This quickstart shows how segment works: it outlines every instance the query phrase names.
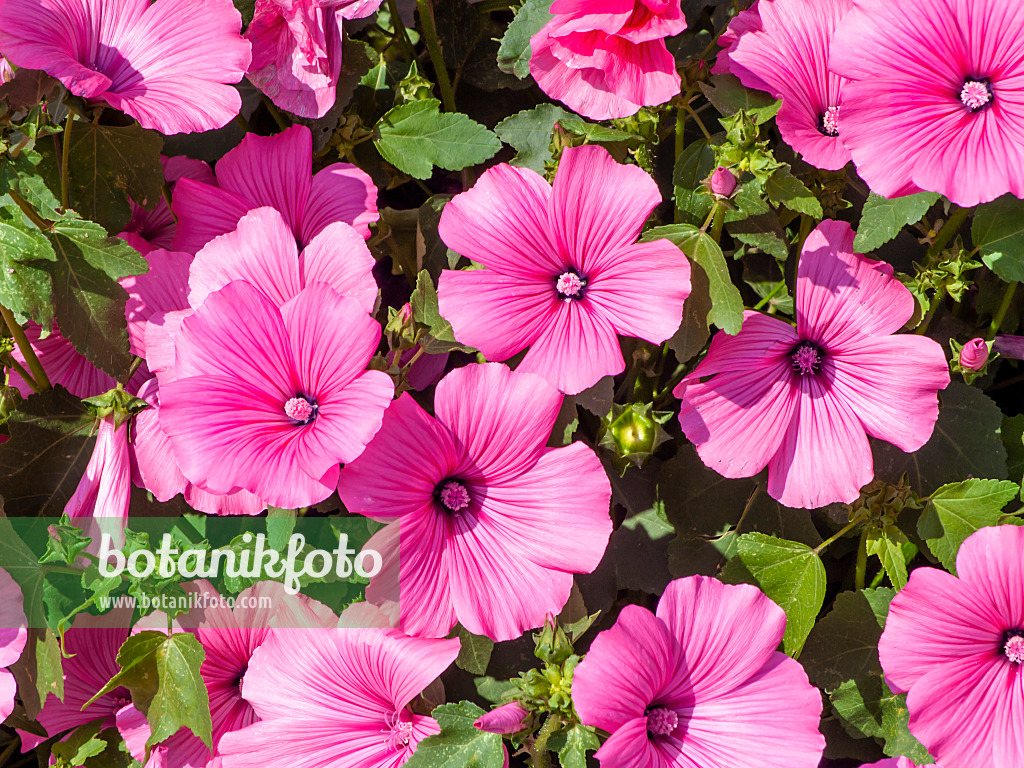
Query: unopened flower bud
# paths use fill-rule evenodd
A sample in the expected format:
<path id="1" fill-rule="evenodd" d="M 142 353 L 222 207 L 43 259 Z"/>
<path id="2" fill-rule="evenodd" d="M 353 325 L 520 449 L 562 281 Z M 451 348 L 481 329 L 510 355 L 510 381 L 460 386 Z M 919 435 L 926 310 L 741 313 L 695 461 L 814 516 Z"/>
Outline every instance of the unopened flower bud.
<path id="1" fill-rule="evenodd" d="M 474 727 L 480 730 L 500 735 L 516 733 L 524 729 L 530 713 L 520 702 L 512 702 L 501 706 L 483 715 L 474 722 Z"/>
<path id="2" fill-rule="evenodd" d="M 551 664 L 560 664 L 568 658 L 573 652 L 573 647 L 566 634 L 552 617 L 548 616 L 539 635 L 533 635 L 536 643 L 535 652 L 536 657 Z"/>
<path id="3" fill-rule="evenodd" d="M 727 197 L 731 196 L 735 190 L 737 185 L 737 179 L 733 172 L 724 166 L 718 166 L 712 174 L 710 182 L 710 190 L 715 196 Z"/>
<path id="4" fill-rule="evenodd" d="M 980 370 L 987 363 L 989 356 L 989 350 L 988 343 L 984 340 L 980 338 L 975 338 L 965 344 L 961 350 L 959 360 L 961 366 L 968 369 L 975 370 Z"/>
<path id="5" fill-rule="evenodd" d="M 14 76 L 14 70 L 4 56 L 0 56 L 0 84 L 6 83 L 12 80 Z"/>

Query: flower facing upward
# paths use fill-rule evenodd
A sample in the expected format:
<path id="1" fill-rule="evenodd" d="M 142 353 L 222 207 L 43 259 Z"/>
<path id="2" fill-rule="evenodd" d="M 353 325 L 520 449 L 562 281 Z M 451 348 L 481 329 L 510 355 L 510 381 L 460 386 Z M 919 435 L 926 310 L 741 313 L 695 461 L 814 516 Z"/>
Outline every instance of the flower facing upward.
<path id="1" fill-rule="evenodd" d="M 817 729 L 822 701 L 798 662 L 775 650 L 784 635 L 786 614 L 753 585 L 726 585 L 710 577 L 693 576 L 671 582 L 659 602 L 656 615 L 637 605 L 626 605 L 612 628 L 599 634 L 574 674 L 571 697 L 582 722 L 612 734 L 595 755 L 605 768 L 718 768 L 722 766 L 763 766 L 767 768 L 815 768 L 819 764 L 825 741 Z"/>
<path id="2" fill-rule="evenodd" d="M 940 345 L 919 335 L 892 335 L 912 317 L 915 299 L 893 276 L 892 266 L 853 253 L 854 233 L 847 223 L 826 220 L 808 236 L 799 262 L 796 292 L 796 329 L 779 319 L 748 310 L 738 336 L 717 333 L 704 360 L 673 392 L 681 400 L 680 423 L 705 464 L 726 477 L 750 477 L 768 466 L 768 494 L 790 507 L 816 508 L 836 501 L 852 502 L 874 474 L 868 435 L 885 440 L 910 453 L 929 440 L 938 412 L 937 392 L 949 383 L 948 365 Z"/>
<path id="3" fill-rule="evenodd" d="M 421 739 L 440 731 L 434 718 L 412 712 L 408 704 L 456 659 L 460 645 L 458 639 L 444 640 L 410 637 L 389 628 L 332 629 L 311 633 L 297 644 L 287 631 L 274 630 L 268 639 L 254 652 L 241 687 L 260 722 L 227 734 L 220 740 L 221 768 L 249 768 L 255 764 L 268 768 L 293 768 L 297 765 L 331 768 L 396 768 L 407 761 Z"/>
<path id="4" fill-rule="evenodd" d="M 616 334 L 635 336 L 658 344 L 673 335 L 679 326 L 684 298 L 690 293 L 689 264 L 680 251 L 668 241 L 636 243 L 646 218 L 661 199 L 656 183 L 641 168 L 617 164 L 602 147 L 588 146 L 565 150 L 552 188 L 534 171 L 502 164 L 486 171 L 472 189 L 457 196 L 444 208 L 438 232 L 449 247 L 486 267 L 481 270 L 442 272 L 438 289 L 440 313 L 452 323 L 456 339 L 480 349 L 489 360 L 505 361 L 528 346 L 530 350 L 518 369 L 545 377 L 564 393 L 575 394 L 595 384 L 601 377 L 625 370 Z"/>
<path id="5" fill-rule="evenodd" d="M 957 577 L 937 568 L 915 568 L 906 587 L 894 597 L 879 644 L 879 657 L 888 682 L 895 693 L 908 692 L 909 728 L 940 764 L 960 768 L 982 768 L 1024 765 L 1024 742 L 1021 737 L 1020 715 L 1024 708 L 1024 529 L 1011 525 L 979 529 L 962 544 L 956 559 Z"/>
<path id="6" fill-rule="evenodd" d="M 15 66 L 44 70 L 58 79 L 73 93 L 84 98 L 107 103 L 137 119 L 142 126 L 168 134 L 213 130 L 224 126 L 238 114 L 241 104 L 239 92 L 230 84 L 240 82 L 251 60 L 251 45 L 240 36 L 241 15 L 228 0 L 114 0 L 6 0 L 0 4 L 0 48 Z"/>
<path id="7" fill-rule="evenodd" d="M 842 137 L 866 183 L 877 193 L 891 198 L 923 190 L 939 192 L 961 206 L 973 206 L 1008 193 L 1024 198 L 1024 4 L 1016 0 L 859 0 L 841 23 L 833 40 L 830 68 L 845 78 Z"/>
<path id="8" fill-rule="evenodd" d="M 382 415 L 394 392 L 391 380 L 384 372 L 364 370 L 380 339 L 380 328 L 353 299 L 342 296 L 326 283 L 309 284 L 280 307 L 247 281 L 237 280 L 210 295 L 182 325 L 174 340 L 175 364 L 159 372 L 160 421 L 185 478 L 211 493 L 228 494 L 244 488 L 271 505 L 289 508 L 307 506 L 326 498 L 336 486 L 339 462 L 353 461 L 380 426 Z"/>
<path id="9" fill-rule="evenodd" d="M 400 590 L 401 629 L 414 634 L 444 636 L 457 621 L 474 633 L 506 641 L 542 624 L 546 613 L 557 614 L 567 601 L 575 572 L 591 572 L 601 560 L 612 528 L 609 516 L 610 485 L 595 453 L 581 443 L 555 449 L 545 448 L 563 398 L 544 379 L 493 363 L 463 367 L 448 374 L 435 388 L 435 418 L 428 416 L 407 393 L 390 405 L 379 433 L 360 457 L 342 469 L 338 491 L 348 510 L 370 516 L 399 518 L 372 537 L 367 547 L 381 552 L 385 569 L 369 585 L 366 598 L 375 604 L 397 599 Z M 565 493 L 566 478 L 572 478 L 572 493 Z M 572 546 L 565 543 L 565 531 L 572 531 Z"/>
<path id="10" fill-rule="evenodd" d="M 740 14 L 757 15 L 761 26 L 750 23 L 736 25 L 745 30 L 728 50 L 729 65 L 742 83 L 748 87 L 767 91 L 784 102 L 777 116 L 777 123 L 783 139 L 813 165 L 829 170 L 839 170 L 850 160 L 850 154 L 843 144 L 841 129 L 844 79 L 828 70 L 829 48 L 833 32 L 855 0 L 771 0 Z"/>

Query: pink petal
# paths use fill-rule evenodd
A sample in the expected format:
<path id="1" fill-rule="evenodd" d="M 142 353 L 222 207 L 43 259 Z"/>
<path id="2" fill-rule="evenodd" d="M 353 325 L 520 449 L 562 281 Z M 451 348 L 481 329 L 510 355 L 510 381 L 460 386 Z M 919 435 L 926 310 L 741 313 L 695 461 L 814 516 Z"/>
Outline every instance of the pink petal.
<path id="1" fill-rule="evenodd" d="M 0 569 L 0 629 L 0 667 L 7 667 L 15 663 L 20 657 L 27 641 L 27 621 L 24 611 L 22 590 L 6 570 Z"/>
<path id="2" fill-rule="evenodd" d="M 438 421 L 448 427 L 466 449 L 469 467 L 457 474 L 473 477 L 482 477 L 495 484 L 513 478 L 534 465 L 549 436 L 560 409 L 562 398 L 550 384 L 540 377 L 513 371 L 498 363 L 468 366 L 451 371 L 437 386 L 435 393 L 435 413 Z"/>
<path id="3" fill-rule="evenodd" d="M 178 466 L 168 439 L 159 422 L 159 396 L 157 382 L 154 377 L 140 389 L 138 396 L 151 406 L 135 416 L 130 443 L 134 460 L 133 466 L 136 484 L 151 492 L 158 501 L 165 502 L 184 491 L 188 482 Z"/>
<path id="4" fill-rule="evenodd" d="M 522 730 L 530 713 L 520 702 L 511 702 L 494 709 L 477 719 L 474 723 L 474 727 L 487 732 L 499 734 L 511 734 Z"/>
<path id="5" fill-rule="evenodd" d="M 125 308 L 132 354 L 146 357 L 145 325 L 154 314 L 188 308 L 187 291 L 190 266 L 193 258 L 190 254 L 160 250 L 152 250 L 145 255 L 150 268 L 144 275 L 127 277 L 118 282 L 130 294 Z"/>
<path id="6" fill-rule="evenodd" d="M 330 284 L 340 295 L 352 297 L 366 313 L 372 313 L 378 294 L 378 287 L 372 271 L 375 262 L 361 234 L 348 223 L 337 221 L 329 224 L 310 240 L 299 256 L 300 268 L 304 285 L 319 282 Z"/>
<path id="7" fill-rule="evenodd" d="M 354 165 L 347 163 L 335 163 L 317 172 L 313 177 L 308 199 L 302 212 L 299 228 L 301 242 L 308 243 L 332 222 L 341 222 L 351 225 L 365 240 L 370 238 L 369 225 L 380 219 L 377 207 L 377 189 L 369 175 Z"/>
<path id="8" fill-rule="evenodd" d="M 899 330 L 912 316 L 915 305 L 912 295 L 893 275 L 893 266 L 855 254 L 853 250 L 854 232 L 846 222 L 825 220 L 810 234 L 805 242 L 799 263 L 796 295 L 797 330 L 801 337 L 813 339 L 832 349 L 840 349 L 843 343 L 858 335 L 887 335 Z"/>
<path id="9" fill-rule="evenodd" d="M 173 377 L 173 371 L 176 359 L 175 346 L 177 336 L 184 321 L 194 313 L 192 309 L 160 313 L 154 313 L 146 324 L 143 336 L 147 357 L 147 365 L 153 373 L 168 379 Z"/>
<path id="10" fill-rule="evenodd" d="M 258 207 L 240 194 L 192 179 L 183 179 L 175 185 L 172 201 L 172 209 L 178 221 L 173 244 L 174 250 L 196 253 L 213 238 L 233 231 L 246 212 Z"/>
<path id="11" fill-rule="evenodd" d="M 126 424 L 116 428 L 112 416 L 100 419 L 93 453 L 84 474 L 75 492 L 66 505 L 64 511 L 75 525 L 82 527 L 87 535 L 94 539 L 88 551 L 96 553 L 100 546 L 99 536 L 101 531 L 113 537 L 115 544 L 119 546 L 123 541 L 125 523 L 127 519 L 131 492 L 131 472 L 128 453 L 127 435 L 128 429 Z"/>
<path id="12" fill-rule="evenodd" d="M 15 707 L 15 701 L 17 690 L 17 684 L 13 675 L 6 669 L 0 669 L 0 722 L 6 720 L 11 714 Z"/>
<path id="13" fill-rule="evenodd" d="M 1024 628 L 1024 596 L 1018 587 L 1024 580 L 1024 564 L 1020 555 L 1024 548 L 1024 531 L 1015 526 L 1000 526 L 998 530 L 994 528 L 982 528 L 970 536 L 962 545 L 957 555 L 957 573 L 961 579 L 979 593 L 980 599 L 997 611 L 1008 628 Z"/>
<path id="14" fill-rule="evenodd" d="M 51 334 L 44 339 L 40 339 L 41 329 L 38 325 L 30 321 L 25 328 L 26 334 L 43 368 L 52 384 L 60 384 L 77 397 L 91 397 L 104 393 L 116 385 L 114 379 L 93 366 L 85 357 L 79 354 L 71 343 L 61 335 L 54 323 Z M 32 390 L 15 371 L 10 371 L 10 384 L 18 388 L 24 398 L 32 394 Z M 17 347 L 12 353 L 13 357 L 24 366 L 26 361 Z"/>
<path id="15" fill-rule="evenodd" d="M 687 768 L 697 768 L 696 764 L 677 762 L 674 755 L 669 757 L 650 740 L 647 729 L 648 723 L 646 716 L 639 716 L 625 723 L 614 731 L 595 754 L 604 768 L 676 768 L 680 766 Z"/>

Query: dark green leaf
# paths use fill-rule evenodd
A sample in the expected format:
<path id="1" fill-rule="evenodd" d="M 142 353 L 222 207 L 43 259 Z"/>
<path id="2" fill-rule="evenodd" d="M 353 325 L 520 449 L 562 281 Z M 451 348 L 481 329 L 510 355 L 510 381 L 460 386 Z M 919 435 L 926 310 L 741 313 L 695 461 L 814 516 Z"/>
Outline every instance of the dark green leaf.
<path id="1" fill-rule="evenodd" d="M 78 120 L 71 125 L 71 150 L 69 166 L 69 205 L 83 216 L 99 223 L 113 236 L 124 230 L 130 220 L 131 212 L 128 197 L 144 208 L 152 209 L 160 202 L 164 180 L 163 166 L 160 157 L 164 141 L 158 132 L 144 129 L 135 122 L 128 126 L 97 125 L 91 122 Z"/>
<path id="2" fill-rule="evenodd" d="M 793 176 L 788 166 L 784 166 L 774 172 L 765 186 L 765 193 L 772 202 L 778 205 L 783 205 L 787 208 L 798 213 L 802 213 L 817 219 L 823 218 L 823 210 L 820 203 L 813 194 L 800 180 Z"/>
<path id="3" fill-rule="evenodd" d="M 786 612 L 787 620 L 783 646 L 787 655 L 795 658 L 799 656 L 824 600 L 826 578 L 824 566 L 812 549 L 804 544 L 781 539 L 761 533 L 754 532 L 740 535 L 737 540 L 737 558 L 729 563 L 722 577 L 731 581 L 742 573 L 742 569 L 733 567 L 734 562 L 739 562 L 763 592 Z"/>
<path id="4" fill-rule="evenodd" d="M 715 170 L 715 159 L 714 152 L 706 139 L 699 139 L 684 148 L 677 159 L 673 174 L 673 182 L 676 207 L 682 215 L 684 222 L 699 225 L 708 217 L 713 206 L 713 199 L 701 183 Z"/>
<path id="5" fill-rule="evenodd" d="M 710 84 L 700 83 L 701 90 L 722 115 L 731 115 L 743 109 L 754 119 L 756 125 L 763 124 L 776 115 L 781 106 L 781 101 L 774 99 L 765 92 L 745 88 L 735 75 L 722 73 L 712 75 Z"/>
<path id="6" fill-rule="evenodd" d="M 971 234 L 974 245 L 979 249 L 985 264 L 1004 280 L 1015 282 L 1024 281 L 1024 202 L 1008 193 L 994 201 L 981 206 L 975 211 Z"/>
<path id="7" fill-rule="evenodd" d="M 504 753 L 501 736 L 483 731 L 474 727 L 473 723 L 486 712 L 471 702 L 463 701 L 437 707 L 431 712 L 441 728 L 441 733 L 423 739 L 417 746 L 416 750 L 406 764 L 406 768 L 502 768 L 504 761 Z"/>
<path id="8" fill-rule="evenodd" d="M 26 617 L 30 628 L 46 627 L 43 602 L 46 568 L 38 562 L 38 557 L 16 533 L 9 518 L 0 514 L 0 567 L 7 571 L 19 586 L 22 592 Z"/>
<path id="9" fill-rule="evenodd" d="M 673 336 L 667 341 L 667 345 L 675 354 L 678 362 L 685 363 L 694 357 L 706 344 L 710 336 L 708 316 L 712 307 L 708 277 L 703 269 L 691 269 L 691 291 L 684 304 L 682 320 L 679 328 Z"/>
<path id="10" fill-rule="evenodd" d="M 57 322 L 62 333 L 90 362 L 117 380 L 126 378 L 131 359 L 129 352 L 125 307 L 127 292 L 116 282 L 119 278 L 146 273 L 149 265 L 142 256 L 124 241 L 107 236 L 101 225 L 68 216 L 56 222 L 49 237 L 58 259 L 43 265 L 52 277 Z"/>
<path id="11" fill-rule="evenodd" d="M 876 478 L 897 484 L 905 472 L 911 486 L 919 495 L 927 495 L 943 484 L 960 481 L 965 477 L 1006 479 L 1006 451 L 1002 444 L 999 433 L 1002 423 L 1002 413 L 997 405 L 979 390 L 955 381 L 940 393 L 941 406 L 932 437 L 923 447 L 913 454 L 904 453 L 894 446 L 877 440 L 872 443 Z"/>
<path id="12" fill-rule="evenodd" d="M 459 344 L 454 336 L 451 324 L 440 315 L 438 308 L 437 293 L 429 274 L 424 270 L 418 274 L 416 287 L 410 299 L 414 320 L 427 326 L 430 330 L 429 338 L 420 343 L 428 354 L 438 354 L 454 350 L 471 351 L 468 347 Z"/>
<path id="13" fill-rule="evenodd" d="M 40 173 L 40 154 L 36 152 L 23 152 L 16 160 L 4 162 L 0 159 L 0 196 L 12 189 L 22 196 L 44 219 L 53 220 L 59 217 L 60 202 L 53 193 Z"/>
<path id="14" fill-rule="evenodd" d="M 881 674 L 877 646 L 888 612 L 889 603 L 896 594 L 893 590 L 885 588 L 842 592 L 837 597 L 831 611 L 818 622 L 809 635 L 801 657 L 801 662 L 812 683 L 826 691 L 834 691 L 845 681 L 871 674 Z"/>
<path id="15" fill-rule="evenodd" d="M 108 743 L 97 735 L 103 724 L 103 720 L 97 720 L 75 729 L 66 740 L 54 742 L 52 749 L 53 755 L 56 759 L 56 768 L 75 768 L 86 765 L 88 759 L 104 753 Z"/>
<path id="16" fill-rule="evenodd" d="M 460 651 L 455 663 L 458 667 L 474 675 L 485 675 L 494 645 L 494 641 L 487 637 L 472 634 L 460 624 L 457 628 L 457 635 L 461 643 Z"/>
<path id="17" fill-rule="evenodd" d="M 439 112 L 440 102 L 433 100 L 413 102 L 396 107 L 388 112 L 376 126 L 377 137 L 374 142 L 384 159 L 400 170 L 416 178 L 428 179 L 434 166 L 454 171 L 486 161 L 501 149 L 501 143 L 493 132 L 461 113 L 443 113 Z"/>
<path id="18" fill-rule="evenodd" d="M 708 279 L 712 307 L 708 315 L 709 320 L 731 336 L 739 333 L 743 319 L 743 302 L 740 294 L 730 277 L 727 263 L 719 245 L 708 235 L 692 225 L 681 224 L 654 228 L 643 235 L 642 242 L 648 242 L 661 238 L 670 240 L 704 271 Z"/>
<path id="19" fill-rule="evenodd" d="M 48 240 L 34 225 L 26 221 L 21 211 L 12 204 L 0 208 L 0 303 L 13 311 L 21 323 L 30 318 L 46 328 L 53 322 L 53 313 L 50 276 L 36 263 L 25 263 L 41 260 L 52 260 L 56 258 Z"/>
<path id="20" fill-rule="evenodd" d="M 833 705 L 848 732 L 855 737 L 873 737 L 885 740 L 884 752 L 890 757 L 903 756 L 910 758 L 917 765 L 932 764 L 932 760 L 927 751 L 908 731 L 909 713 L 906 706 L 906 694 L 895 695 L 888 687 L 880 674 L 871 674 L 858 679 L 844 682 L 830 697 Z"/>
<path id="21" fill-rule="evenodd" d="M 47 629 L 36 641 L 35 655 L 36 661 L 36 687 L 40 702 L 44 705 L 48 695 L 53 694 L 62 702 L 64 698 L 64 686 L 62 658 L 59 644 L 53 630 Z"/>
<path id="22" fill-rule="evenodd" d="M 1018 495 L 1019 487 L 1015 482 L 981 479 L 969 479 L 961 482 L 944 485 L 934 492 L 918 523 L 918 533 L 925 541 L 929 549 L 950 573 L 956 573 L 956 555 L 963 541 L 980 528 L 998 524 L 1003 507 Z"/>
<path id="23" fill-rule="evenodd" d="M 552 17 L 550 10 L 551 0 L 528 0 L 518 9 L 501 42 L 497 56 L 497 63 L 500 70 L 514 75 L 521 80 L 529 76 L 529 65 L 532 54 L 530 40 Z"/>
<path id="24" fill-rule="evenodd" d="M 867 254 L 895 238 L 905 226 L 919 221 L 938 199 L 939 194 L 930 192 L 924 192 L 892 199 L 888 199 L 871 192 L 864 206 L 854 245 L 857 252 Z"/>
<path id="25" fill-rule="evenodd" d="M 552 159 L 549 148 L 555 123 L 573 116 L 570 113 L 554 104 L 542 104 L 530 110 L 524 110 L 501 121 L 495 128 L 495 132 L 500 139 L 514 148 L 518 153 L 511 163 L 517 166 L 529 168 L 540 173 L 544 172 L 546 163 Z"/>

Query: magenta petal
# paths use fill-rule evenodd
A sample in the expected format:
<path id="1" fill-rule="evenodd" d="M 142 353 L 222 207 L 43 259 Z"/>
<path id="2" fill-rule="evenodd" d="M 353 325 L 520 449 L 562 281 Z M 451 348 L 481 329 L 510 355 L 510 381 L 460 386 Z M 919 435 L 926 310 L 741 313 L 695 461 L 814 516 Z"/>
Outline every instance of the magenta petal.
<path id="1" fill-rule="evenodd" d="M 465 448 L 471 459 L 472 476 L 483 477 L 492 482 L 500 482 L 518 475 L 535 463 L 549 436 L 561 406 L 562 397 L 550 384 L 539 376 L 524 375 L 496 362 L 482 365 L 470 365 L 451 372 L 437 386 L 435 394 L 435 411 L 437 420 L 448 427 Z"/>
<path id="2" fill-rule="evenodd" d="M 15 701 L 17 690 L 17 683 L 13 675 L 6 669 L 0 669 L 0 722 L 2 722 L 10 716 L 15 707 Z"/>
<path id="3" fill-rule="evenodd" d="M 981 594 L 984 600 L 998 611 L 1009 627 L 1024 627 L 1024 594 L 1018 589 L 1018 585 L 1024 583 L 1024 565 L 1019 554 L 1024 548 L 1024 530 L 1014 526 L 999 530 L 984 528 L 971 535 L 963 544 L 957 554 L 957 571 L 959 576 Z"/>
<path id="4" fill-rule="evenodd" d="M 6 570 L 0 569 L 0 667 L 7 667 L 15 663 L 20 657 L 27 641 L 27 623 L 23 605 L 22 590 Z"/>
<path id="5" fill-rule="evenodd" d="M 855 255 L 853 249 L 854 232 L 846 222 L 825 220 L 810 234 L 805 242 L 799 263 L 796 294 L 798 331 L 803 338 L 811 338 L 831 348 L 837 348 L 853 336 L 890 334 L 900 329 L 913 315 L 915 304 L 912 295 L 893 275 L 893 269 L 890 265 Z"/>
<path id="6" fill-rule="evenodd" d="M 31 344 L 51 383 L 62 385 L 72 394 L 78 397 L 91 397 L 104 393 L 116 385 L 114 379 L 92 365 L 85 357 L 78 353 L 72 344 L 61 335 L 55 324 L 50 335 L 40 340 L 41 328 L 30 320 L 25 330 Z M 18 388 L 24 398 L 32 394 L 32 390 L 15 371 L 10 372 L 11 385 Z M 25 365 L 24 358 L 19 349 L 15 349 L 11 354 L 20 364 Z"/>
<path id="7" fill-rule="evenodd" d="M 300 219 L 300 240 L 307 244 L 332 222 L 343 222 L 353 227 L 365 240 L 370 237 L 369 225 L 380 219 L 377 207 L 377 190 L 368 174 L 350 163 L 334 163 L 313 175 L 309 195 Z"/>
<path id="8" fill-rule="evenodd" d="M 672 759 L 675 755 L 667 756 L 653 744 L 647 732 L 648 722 L 646 717 L 640 716 L 625 723 L 612 734 L 595 754 L 603 768 L 675 768 L 679 764 L 691 768 L 697 764 L 678 763 Z"/>
<path id="9" fill-rule="evenodd" d="M 257 206 L 239 194 L 213 185 L 185 178 L 177 183 L 173 192 L 172 207 L 178 221 L 173 243 L 174 250 L 196 253 L 213 238 L 233 231 L 244 214 Z"/>
<path id="10" fill-rule="evenodd" d="M 131 491 L 131 471 L 128 452 L 127 425 L 115 426 L 113 417 L 109 416 L 100 420 L 93 452 L 84 474 L 75 492 L 66 505 L 64 511 L 75 525 L 83 528 L 94 540 L 90 547 L 91 552 L 99 551 L 99 532 L 108 533 L 116 543 L 123 542 L 123 531 L 128 515 Z"/>
<path id="11" fill-rule="evenodd" d="M 331 285 L 340 295 L 352 297 L 365 312 L 372 313 L 378 294 L 378 287 L 372 272 L 374 260 L 361 234 L 347 223 L 336 221 L 328 225 L 310 240 L 299 256 L 300 268 L 304 285 L 319 282 Z"/>
<path id="12" fill-rule="evenodd" d="M 159 396 L 155 377 L 141 387 L 138 396 L 151 405 L 136 416 L 133 424 L 131 442 L 138 485 L 153 493 L 158 501 L 165 502 L 184 491 L 188 483 L 177 464 L 169 441 L 159 422 Z"/>
<path id="13" fill-rule="evenodd" d="M 511 734 L 522 730 L 530 714 L 520 702 L 511 702 L 494 709 L 477 719 L 474 723 L 474 727 L 491 733 L 502 734 Z"/>
<path id="14" fill-rule="evenodd" d="M 132 354 L 146 357 L 145 338 L 145 327 L 148 320 L 157 313 L 185 309 L 189 306 L 187 296 L 189 270 L 193 257 L 187 253 L 153 250 L 146 254 L 146 259 L 150 267 L 149 271 L 142 275 L 123 278 L 119 283 L 129 294 L 125 312 L 127 319 Z"/>

